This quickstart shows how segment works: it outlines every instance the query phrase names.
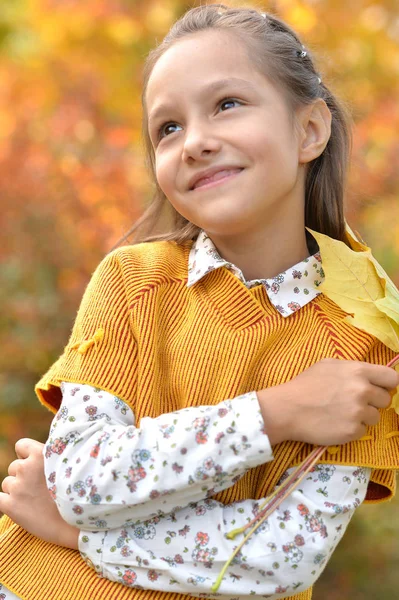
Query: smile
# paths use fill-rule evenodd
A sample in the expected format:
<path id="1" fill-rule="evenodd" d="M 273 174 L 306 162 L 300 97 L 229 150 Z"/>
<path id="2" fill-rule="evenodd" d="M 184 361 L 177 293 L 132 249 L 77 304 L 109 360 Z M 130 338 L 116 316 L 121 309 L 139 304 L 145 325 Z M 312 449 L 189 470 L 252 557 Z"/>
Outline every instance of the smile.
<path id="1" fill-rule="evenodd" d="M 222 184 L 232 179 L 243 171 L 243 169 L 238 170 L 236 169 L 229 171 L 222 171 L 217 173 L 210 178 L 205 178 L 201 181 L 200 181 L 198 186 L 190 191 L 195 192 L 199 190 L 205 190 Z"/>

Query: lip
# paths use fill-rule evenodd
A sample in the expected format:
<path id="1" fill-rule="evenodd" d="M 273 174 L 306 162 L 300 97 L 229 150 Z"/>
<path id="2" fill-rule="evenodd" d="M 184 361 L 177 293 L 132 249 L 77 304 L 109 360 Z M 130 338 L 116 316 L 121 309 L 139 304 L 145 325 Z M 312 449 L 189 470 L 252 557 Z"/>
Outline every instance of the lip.
<path id="1" fill-rule="evenodd" d="M 195 175 L 190 179 L 189 184 L 189 191 L 194 191 L 194 185 L 202 179 L 211 177 L 217 173 L 224 170 L 241 169 L 240 173 L 244 168 L 234 165 L 219 165 L 221 166 L 211 168 L 200 172 Z M 195 189 L 206 188 L 211 186 L 226 181 L 224 180 L 228 179 L 233 176 L 231 175 L 223 178 L 214 182 L 211 182 Z"/>

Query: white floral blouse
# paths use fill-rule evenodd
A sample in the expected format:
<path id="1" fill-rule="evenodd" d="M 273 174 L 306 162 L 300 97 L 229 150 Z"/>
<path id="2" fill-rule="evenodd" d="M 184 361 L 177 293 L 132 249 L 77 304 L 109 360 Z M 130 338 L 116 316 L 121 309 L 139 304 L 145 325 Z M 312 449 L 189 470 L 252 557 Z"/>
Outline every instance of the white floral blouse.
<path id="1" fill-rule="evenodd" d="M 54 419 L 44 450 L 46 476 L 49 488 L 64 519 L 80 529 L 79 550 L 84 560 L 101 576 L 131 587 L 184 593 L 203 597 L 242 600 L 255 596 L 276 599 L 295 594 L 311 586 L 319 576 L 343 534 L 355 510 L 365 498 L 371 470 L 354 466 L 317 465 L 297 490 L 293 492 L 255 533 L 227 570 L 217 594 L 209 591 L 224 564 L 242 538 L 230 540 L 224 535 L 230 530 L 247 524 L 258 512 L 261 501 L 248 499 L 225 506 L 210 497 L 232 485 L 249 469 L 274 459 L 264 425 L 256 393 L 251 392 L 213 406 L 192 407 L 160 416 L 156 419 L 144 418 L 137 430 L 133 411 L 120 399 L 92 386 L 63 382 L 62 387 L 63 401 Z M 283 316 L 287 317 L 314 298 L 324 277 L 320 255 L 315 254 L 271 280 L 262 280 L 271 301 Z M 193 285 L 210 271 L 226 265 L 250 288 L 260 281 L 246 282 L 241 271 L 221 258 L 211 240 L 202 231 L 190 252 L 188 285 Z M 15 596 L 3 589 L 0 593 L 0 600 L 14 600 Z"/>

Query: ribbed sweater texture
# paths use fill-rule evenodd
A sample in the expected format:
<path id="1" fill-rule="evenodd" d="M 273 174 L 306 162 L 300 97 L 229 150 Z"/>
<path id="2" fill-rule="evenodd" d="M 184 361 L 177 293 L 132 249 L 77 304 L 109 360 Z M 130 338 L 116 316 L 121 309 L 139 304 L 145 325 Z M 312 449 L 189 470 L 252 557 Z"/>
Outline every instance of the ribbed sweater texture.
<path id="1" fill-rule="evenodd" d="M 191 241 L 181 245 L 174 242 L 153 242 L 119 248 L 105 257 L 96 270 L 84 294 L 70 339 L 63 353 L 37 384 L 36 392 L 41 402 L 55 414 L 61 402 L 60 382 L 65 381 L 90 384 L 114 394 L 130 405 L 136 415 L 138 427 L 143 416 L 153 417 L 190 406 L 215 404 L 247 392 L 285 383 L 323 358 L 357 360 L 386 365 L 395 354 L 371 335 L 352 326 L 346 313 L 322 293 L 287 319 L 282 317 L 271 304 L 262 285 L 249 289 L 225 267 L 212 272 L 187 289 L 187 267 Z M 167 592 L 132 589 L 101 578 L 83 562 L 78 552 L 47 543 L 27 533 L 7 517 L 0 519 L 0 582 L 25 600 L 188 600 L 191 596 Z M 395 494 L 395 470 L 399 468 L 399 418 L 392 409 L 382 410 L 379 424 L 370 428 L 362 440 L 329 449 L 320 462 L 371 467 L 374 471 L 365 502 L 383 502 Z M 284 442 L 274 447 L 274 460 L 250 471 L 232 487 L 216 495 L 216 499 L 226 504 L 244 499 L 265 497 L 274 487 L 286 469 L 300 463 L 312 449 L 311 445 L 300 442 Z M 311 589 L 290 598 L 296 600 L 310 600 L 313 593 Z"/>

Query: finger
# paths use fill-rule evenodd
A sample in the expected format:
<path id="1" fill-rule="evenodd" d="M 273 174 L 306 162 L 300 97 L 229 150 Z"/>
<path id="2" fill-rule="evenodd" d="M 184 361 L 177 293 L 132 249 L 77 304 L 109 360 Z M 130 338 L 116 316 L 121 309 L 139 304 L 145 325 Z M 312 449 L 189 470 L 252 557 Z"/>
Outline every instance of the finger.
<path id="1" fill-rule="evenodd" d="M 365 423 L 361 423 L 357 429 L 356 434 L 353 436 L 352 441 L 358 440 L 359 439 L 363 437 L 367 434 L 367 427 L 368 427 Z"/>
<path id="2" fill-rule="evenodd" d="M 3 481 L 2 480 L 1 488 L 5 494 L 10 494 L 12 485 L 15 481 L 15 477 L 10 476 L 6 476 L 8 477 L 5 477 Z"/>
<path id="3" fill-rule="evenodd" d="M 369 406 L 367 407 L 366 407 L 364 416 L 363 423 L 368 426 L 372 426 L 377 425 L 380 420 L 380 416 L 381 416 L 377 408 L 372 407 L 374 406 Z"/>
<path id="4" fill-rule="evenodd" d="M 19 459 L 15 460 L 11 463 L 10 464 L 8 468 L 8 474 L 15 477 L 17 474 L 17 468 L 22 464 L 23 460 Z"/>
<path id="5" fill-rule="evenodd" d="M 22 438 L 16 442 L 15 447 L 15 451 L 18 458 L 23 459 L 27 458 L 34 451 L 41 451 L 43 444 L 33 439 L 27 438 Z"/>
<path id="6" fill-rule="evenodd" d="M 371 383 L 377 386 L 384 388 L 388 390 L 392 390 L 399 386 L 399 374 L 393 368 L 374 364 L 364 363 L 365 367 L 365 374 L 368 378 Z"/>
<path id="7" fill-rule="evenodd" d="M 390 392 L 382 388 L 377 386 L 373 386 L 373 390 L 369 400 L 368 399 L 368 404 L 376 408 L 388 408 L 391 402 Z"/>
<path id="8" fill-rule="evenodd" d="M 1 512 L 9 516 L 10 516 L 11 508 L 12 508 L 11 504 L 11 500 L 10 496 L 6 493 L 4 493 L 0 492 L 0 512 Z"/>

